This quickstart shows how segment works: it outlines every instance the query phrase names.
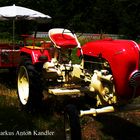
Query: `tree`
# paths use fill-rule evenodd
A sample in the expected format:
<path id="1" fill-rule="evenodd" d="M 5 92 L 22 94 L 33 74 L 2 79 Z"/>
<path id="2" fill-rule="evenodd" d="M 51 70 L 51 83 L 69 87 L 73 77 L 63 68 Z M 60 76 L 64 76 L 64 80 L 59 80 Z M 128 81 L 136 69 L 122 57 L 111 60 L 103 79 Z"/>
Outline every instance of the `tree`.
<path id="1" fill-rule="evenodd" d="M 121 20 L 120 24 L 120 28 L 119 32 L 126 35 L 130 38 L 132 39 L 136 39 L 140 32 L 140 8 L 139 10 L 140 5 L 140 1 L 138 0 L 133 1 L 129 0 L 128 0 L 121 2 L 121 11 L 120 22 Z"/>
<path id="2" fill-rule="evenodd" d="M 136 38 L 139 34 L 140 30 L 140 1 L 138 0 L 92 0 L 94 1 L 88 0 L 85 1 L 81 0 L 77 0 L 79 1 L 73 0 L 50 0 L 52 1 L 46 0 L 27 0 L 29 1 L 23 0 L 16 0 L 14 1 L 16 5 L 22 6 L 36 10 L 42 12 L 51 16 L 52 18 L 52 22 L 46 25 L 44 24 L 38 25 L 39 29 L 46 31 L 50 28 L 59 27 L 68 28 L 76 31 L 77 32 L 83 32 L 100 33 L 101 31 L 105 33 L 109 33 L 122 34 L 127 35 L 132 38 Z M 0 2 L 0 6 L 11 5 L 13 4 L 13 1 L 9 0 L 1 0 Z M 19 25 L 24 23 L 18 23 L 20 24 L 16 27 L 20 33 L 21 30 L 22 32 L 21 25 Z M 32 30 L 34 25 L 34 23 L 30 24 L 31 26 L 25 28 L 28 30 Z M 2 28 L 6 27 L 7 31 L 10 31 L 10 27 L 9 30 L 3 23 Z M 0 27 L 0 31 L 3 30 Z"/>

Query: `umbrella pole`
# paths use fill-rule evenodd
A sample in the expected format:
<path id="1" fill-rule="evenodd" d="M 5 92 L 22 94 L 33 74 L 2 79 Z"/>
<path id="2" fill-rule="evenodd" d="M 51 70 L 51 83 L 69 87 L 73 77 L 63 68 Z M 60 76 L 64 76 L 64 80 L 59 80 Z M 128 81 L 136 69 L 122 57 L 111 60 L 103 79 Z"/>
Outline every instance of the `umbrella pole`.
<path id="1" fill-rule="evenodd" d="M 12 45 L 13 49 L 12 47 L 13 51 L 12 56 L 12 64 L 14 67 L 14 63 L 13 59 L 14 61 L 14 56 L 15 44 L 15 19 L 13 19 L 13 32 Z"/>
<path id="2" fill-rule="evenodd" d="M 13 48 L 14 50 L 15 40 L 15 20 L 13 18 Z"/>

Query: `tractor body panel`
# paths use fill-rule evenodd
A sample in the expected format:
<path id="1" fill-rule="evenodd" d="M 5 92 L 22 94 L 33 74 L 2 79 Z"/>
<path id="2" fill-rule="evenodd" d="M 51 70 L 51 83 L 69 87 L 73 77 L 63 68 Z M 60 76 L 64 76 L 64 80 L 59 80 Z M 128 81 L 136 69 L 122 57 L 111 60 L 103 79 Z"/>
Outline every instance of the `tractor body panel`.
<path id="1" fill-rule="evenodd" d="M 0 44 L 0 68 L 16 68 L 18 66 L 19 62 L 20 51 L 19 46 L 14 46 L 11 44 L 12 45 L 8 44 Z"/>

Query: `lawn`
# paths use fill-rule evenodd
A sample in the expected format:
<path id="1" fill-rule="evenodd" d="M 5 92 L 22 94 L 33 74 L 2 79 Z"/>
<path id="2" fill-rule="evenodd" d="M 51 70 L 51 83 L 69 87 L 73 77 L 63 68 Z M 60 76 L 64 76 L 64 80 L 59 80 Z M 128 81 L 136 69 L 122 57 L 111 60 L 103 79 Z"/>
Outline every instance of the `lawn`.
<path id="1" fill-rule="evenodd" d="M 52 140 L 56 139 L 58 137 L 63 140 L 64 135 L 63 134 L 63 125 L 61 125 L 63 120 L 59 117 L 61 116 L 54 113 L 49 115 L 44 111 L 41 115 L 41 113 L 32 115 L 34 114 L 27 113 L 21 110 L 19 105 L 18 98 L 16 92 L 16 82 L 15 75 L 12 76 L 8 71 L 5 71 L 0 73 L 0 121 L 0 140 L 1 138 L 1 137 L 5 139 L 26 139 L 32 139 L 32 137 L 39 139 L 43 139 Z"/>
<path id="2" fill-rule="evenodd" d="M 44 102 L 42 111 L 37 114 L 28 113 L 20 109 L 20 107 L 16 91 L 16 75 L 11 73 L 7 70 L 0 70 L 0 139 L 11 140 L 19 139 L 28 140 L 35 139 L 40 140 L 38 139 L 45 140 L 54 140 L 58 139 L 63 140 L 64 138 L 64 125 L 63 114 L 56 109 L 59 105 L 58 104 L 54 104 L 50 107 L 47 106 L 47 102 L 45 99 Z M 95 117 L 91 116 L 85 116 L 80 119 L 81 123 L 82 136 L 83 140 L 140 140 L 140 110 L 132 112 L 120 113 L 106 114 Z M 87 38 L 80 38 L 80 43 L 83 44 L 91 40 L 95 40 L 91 37 Z M 79 62 L 77 58 L 72 56 L 75 63 Z M 135 103 L 140 103 L 140 98 L 135 99 Z M 76 48 L 73 53 L 76 54 Z M 48 108 L 52 110 L 48 112 Z"/>
<path id="3" fill-rule="evenodd" d="M 63 115 L 54 111 L 49 114 L 47 110 L 44 105 L 44 111 L 40 113 L 36 114 L 33 114 L 27 113 L 21 110 L 19 105 L 18 98 L 16 92 L 16 80 L 15 75 L 10 75 L 12 74 L 7 71 L 1 71 L 0 74 L 0 130 L 0 138 L 7 140 L 12 139 L 24 140 L 25 138 L 28 140 L 34 139 L 49 140 L 64 139 L 63 122 Z M 140 139 L 140 110 L 137 110 L 139 111 L 123 113 L 107 114 L 95 117 L 89 116 L 82 117 L 80 121 L 81 121 L 82 134 L 83 140 L 136 140 Z M 136 103 L 139 103 L 140 99 L 136 99 Z"/>

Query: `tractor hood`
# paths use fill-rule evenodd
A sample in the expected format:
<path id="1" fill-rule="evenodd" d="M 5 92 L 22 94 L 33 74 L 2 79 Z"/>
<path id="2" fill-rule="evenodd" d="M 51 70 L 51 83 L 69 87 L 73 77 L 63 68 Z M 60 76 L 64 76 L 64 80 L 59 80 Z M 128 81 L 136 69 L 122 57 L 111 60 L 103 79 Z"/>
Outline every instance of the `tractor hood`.
<path id="1" fill-rule="evenodd" d="M 139 46 L 136 42 L 129 40 L 119 40 L 107 39 L 103 39 L 105 40 L 100 40 L 89 42 L 82 46 L 83 54 L 86 55 L 96 57 L 100 57 L 108 61 L 109 64 L 111 68 L 114 79 L 116 90 L 118 95 L 119 94 L 121 96 L 128 97 L 132 97 L 132 93 L 133 94 L 130 88 L 129 82 L 131 76 L 130 75 L 136 71 L 140 71 L 139 66 L 140 68 L 140 59 L 139 54 L 140 56 L 140 50 Z M 138 93 L 137 91 L 137 95 L 139 94 L 140 96 L 140 92 Z"/>
<path id="2" fill-rule="evenodd" d="M 96 57 L 101 57 L 105 59 L 109 62 L 109 64 L 113 66 L 114 65 L 119 64 L 125 65 L 126 63 L 130 65 L 130 64 L 136 68 L 133 69 L 139 69 L 139 62 L 140 58 L 139 56 L 140 52 L 140 48 L 138 44 L 136 42 L 129 40 L 117 40 L 109 39 L 105 39 L 103 40 L 99 40 L 91 42 L 89 42 L 82 46 L 83 54 L 86 55 Z M 118 65 L 120 66 L 122 65 Z"/>
<path id="3" fill-rule="evenodd" d="M 88 55 L 95 56 L 103 55 L 106 59 L 107 56 L 107 58 L 117 55 L 125 53 L 132 50 L 134 51 L 139 49 L 137 44 L 133 41 L 129 40 L 118 40 L 108 39 L 105 39 L 101 40 L 90 42 L 82 46 L 82 48 L 84 55 Z"/>

